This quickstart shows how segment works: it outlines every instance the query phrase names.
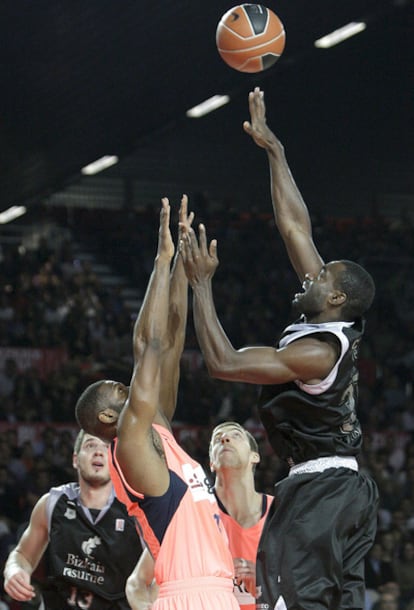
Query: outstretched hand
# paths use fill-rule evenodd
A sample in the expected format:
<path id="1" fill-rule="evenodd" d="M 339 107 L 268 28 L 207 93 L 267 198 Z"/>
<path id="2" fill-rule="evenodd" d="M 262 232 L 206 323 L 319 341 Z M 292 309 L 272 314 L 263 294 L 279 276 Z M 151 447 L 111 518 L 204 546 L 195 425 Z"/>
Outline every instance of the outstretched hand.
<path id="1" fill-rule="evenodd" d="M 194 231 L 191 227 L 183 229 L 180 245 L 181 253 L 183 258 L 185 271 L 189 282 L 193 288 L 199 283 L 212 278 L 219 263 L 217 256 L 217 242 L 214 238 L 207 249 L 207 239 L 205 226 L 202 224 L 199 225 L 199 242 Z"/>
<path id="2" fill-rule="evenodd" d="M 248 101 L 251 120 L 250 121 L 244 121 L 243 126 L 246 133 L 250 135 L 258 146 L 267 149 L 278 140 L 275 135 L 267 125 L 266 120 L 266 109 L 264 99 L 264 92 L 257 87 L 249 93 Z"/>

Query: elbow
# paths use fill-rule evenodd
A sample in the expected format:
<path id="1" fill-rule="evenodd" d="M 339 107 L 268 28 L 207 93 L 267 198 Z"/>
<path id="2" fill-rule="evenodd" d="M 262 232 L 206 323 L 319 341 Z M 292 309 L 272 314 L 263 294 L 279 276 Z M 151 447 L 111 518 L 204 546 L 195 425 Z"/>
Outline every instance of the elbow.
<path id="1" fill-rule="evenodd" d="M 210 376 L 210 377 L 218 379 L 222 378 L 220 376 L 222 373 L 222 369 L 219 364 L 218 362 L 210 363 L 206 362 L 207 369 Z"/>

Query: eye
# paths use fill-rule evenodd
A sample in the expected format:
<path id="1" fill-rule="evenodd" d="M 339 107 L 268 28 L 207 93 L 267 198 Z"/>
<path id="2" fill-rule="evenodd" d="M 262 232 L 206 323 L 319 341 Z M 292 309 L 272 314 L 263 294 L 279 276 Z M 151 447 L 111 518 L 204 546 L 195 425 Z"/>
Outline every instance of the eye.
<path id="1" fill-rule="evenodd" d="M 87 451 L 89 451 L 94 450 L 97 446 L 97 444 L 95 443 L 87 443 L 84 445 L 84 449 Z"/>

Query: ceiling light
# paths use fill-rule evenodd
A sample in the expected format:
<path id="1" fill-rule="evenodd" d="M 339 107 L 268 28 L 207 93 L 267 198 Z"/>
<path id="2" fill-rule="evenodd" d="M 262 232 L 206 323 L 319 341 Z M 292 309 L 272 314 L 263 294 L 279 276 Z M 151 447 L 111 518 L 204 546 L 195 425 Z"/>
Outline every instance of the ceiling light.
<path id="1" fill-rule="evenodd" d="M 106 155 L 95 161 L 85 166 L 81 170 L 82 174 L 87 175 L 92 175 L 100 172 L 117 163 L 119 158 L 116 156 L 112 156 Z"/>
<path id="2" fill-rule="evenodd" d="M 366 23 L 362 22 L 352 22 L 336 30 L 319 39 L 314 42 L 315 47 L 320 48 L 329 48 L 361 32 L 366 29 Z"/>
<path id="3" fill-rule="evenodd" d="M 25 214 L 27 210 L 25 206 L 12 206 L 4 211 L 0 213 L 0 224 L 5 224 L 12 221 L 21 216 Z"/>
<path id="4" fill-rule="evenodd" d="M 213 111 L 226 104 L 230 101 L 230 97 L 227 95 L 215 95 L 210 98 L 188 110 L 187 109 L 186 116 L 192 118 L 198 118 L 203 116 Z"/>

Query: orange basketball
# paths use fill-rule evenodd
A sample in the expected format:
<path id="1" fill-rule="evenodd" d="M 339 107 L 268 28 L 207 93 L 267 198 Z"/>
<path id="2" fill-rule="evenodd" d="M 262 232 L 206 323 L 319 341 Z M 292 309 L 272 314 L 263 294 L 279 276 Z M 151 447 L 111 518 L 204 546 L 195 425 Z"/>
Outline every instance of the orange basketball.
<path id="1" fill-rule="evenodd" d="M 242 72 L 253 73 L 260 72 L 272 66 L 279 58 L 284 50 L 286 37 L 284 27 L 278 16 L 265 6 L 258 4 L 242 4 L 232 8 L 223 15 L 218 24 L 216 32 L 216 43 L 218 51 L 223 60 L 232 68 Z"/>

